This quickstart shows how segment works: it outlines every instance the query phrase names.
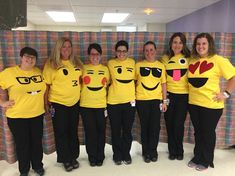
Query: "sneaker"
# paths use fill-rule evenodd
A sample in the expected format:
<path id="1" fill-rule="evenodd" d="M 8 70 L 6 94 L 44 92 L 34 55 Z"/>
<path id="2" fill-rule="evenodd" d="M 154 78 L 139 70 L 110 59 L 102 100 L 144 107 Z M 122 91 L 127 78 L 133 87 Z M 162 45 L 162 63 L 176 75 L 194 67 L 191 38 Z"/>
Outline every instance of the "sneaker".
<path id="1" fill-rule="evenodd" d="M 34 170 L 37 176 L 43 176 L 45 172 L 45 171 L 42 167 L 41 169 L 35 170 Z"/>
<path id="2" fill-rule="evenodd" d="M 208 169 L 209 168 L 202 165 L 201 166 L 200 164 L 196 166 L 196 170 L 199 171 L 203 171 Z"/>
<path id="3" fill-rule="evenodd" d="M 79 168 L 79 162 L 75 159 L 73 160 L 72 160 L 71 164 L 74 170 L 75 169 Z"/>
<path id="4" fill-rule="evenodd" d="M 197 164 L 192 161 L 189 161 L 187 165 L 188 167 L 193 168 L 197 166 Z"/>
<path id="5" fill-rule="evenodd" d="M 126 165 L 130 165 L 132 162 L 131 158 L 130 160 L 125 160 L 122 162 Z"/>
<path id="6" fill-rule="evenodd" d="M 72 171 L 73 169 L 73 165 L 72 167 L 71 163 L 63 163 L 64 167 L 64 169 L 68 172 Z"/>
<path id="7" fill-rule="evenodd" d="M 92 162 L 94 161 L 90 162 L 90 166 L 93 167 L 97 166 L 96 165 L 96 162 Z"/>

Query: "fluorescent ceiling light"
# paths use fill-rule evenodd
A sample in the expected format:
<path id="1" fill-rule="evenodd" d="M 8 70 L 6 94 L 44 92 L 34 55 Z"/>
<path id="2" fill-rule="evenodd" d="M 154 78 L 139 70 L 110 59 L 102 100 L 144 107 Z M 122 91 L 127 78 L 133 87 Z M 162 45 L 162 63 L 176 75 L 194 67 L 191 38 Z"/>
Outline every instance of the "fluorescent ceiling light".
<path id="1" fill-rule="evenodd" d="M 124 21 L 127 17 L 129 14 L 130 13 L 104 13 L 102 20 L 102 23 L 120 23 Z"/>
<path id="2" fill-rule="evenodd" d="M 72 12 L 64 12 L 50 11 L 46 11 L 47 14 L 56 22 L 76 22 L 74 15 Z"/>

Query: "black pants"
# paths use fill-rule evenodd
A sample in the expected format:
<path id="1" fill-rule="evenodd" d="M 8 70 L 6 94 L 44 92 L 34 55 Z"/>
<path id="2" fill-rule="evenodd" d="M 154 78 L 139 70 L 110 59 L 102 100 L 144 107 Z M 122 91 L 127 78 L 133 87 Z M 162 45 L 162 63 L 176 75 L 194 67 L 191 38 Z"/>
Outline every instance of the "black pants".
<path id="1" fill-rule="evenodd" d="M 184 152 L 183 147 L 184 127 L 184 125 L 187 113 L 188 105 L 188 94 L 177 94 L 169 93 L 168 99 L 169 98 L 170 99 L 170 103 L 167 110 L 164 115 L 165 119 L 167 132 L 168 136 L 168 150 L 170 155 L 183 155 Z"/>
<path id="2" fill-rule="evenodd" d="M 89 161 L 92 162 L 100 162 L 104 160 L 105 156 L 104 154 L 105 140 L 106 119 L 104 115 L 104 108 L 89 108 L 81 107 L 80 110 L 85 132 L 85 139 L 86 149 L 88 156 Z"/>
<path id="3" fill-rule="evenodd" d="M 55 110 L 54 118 L 53 116 L 52 119 L 54 130 L 55 139 L 57 156 L 57 162 L 62 163 L 70 162 L 78 158 L 80 150 L 79 149 L 78 129 L 79 117 L 79 102 L 74 105 L 70 107 L 55 103 L 52 103 L 52 105 Z"/>
<path id="4" fill-rule="evenodd" d="M 195 134 L 194 132 L 195 138 L 194 156 L 192 160 L 195 164 L 200 164 L 206 167 L 210 166 L 214 168 L 213 162 L 214 156 L 214 152 L 216 141 L 216 135 L 215 130 L 223 111 L 223 109 L 211 109 L 190 104 L 189 107 L 189 111 L 190 115 L 194 128 Z"/>
<path id="5" fill-rule="evenodd" d="M 43 162 L 42 164 L 43 154 L 42 144 L 43 126 L 43 115 L 42 115 L 32 118 L 20 118 L 18 119 L 8 118 L 7 117 L 8 125 L 12 133 L 16 147 L 16 152 L 18 161 L 18 165 L 20 173 L 28 173 L 30 169 L 30 165 L 31 163 L 33 169 L 36 170 L 43 168 Z"/>
<path id="6" fill-rule="evenodd" d="M 150 157 L 155 157 L 158 155 L 157 151 L 158 141 L 159 143 L 160 124 L 160 120 L 161 112 L 159 107 L 160 101 L 161 100 L 137 100 L 137 110 L 139 115 L 141 127 L 141 136 L 142 150 L 142 154 L 143 156 L 150 155 Z"/>
<path id="7" fill-rule="evenodd" d="M 130 152 L 132 141 L 133 140 L 132 135 L 132 128 L 135 116 L 135 107 L 132 107 L 130 103 L 123 103 L 125 104 L 109 105 L 108 106 L 108 113 L 110 120 L 112 139 L 113 159 L 115 161 L 127 160 L 126 161 L 131 159 Z"/>

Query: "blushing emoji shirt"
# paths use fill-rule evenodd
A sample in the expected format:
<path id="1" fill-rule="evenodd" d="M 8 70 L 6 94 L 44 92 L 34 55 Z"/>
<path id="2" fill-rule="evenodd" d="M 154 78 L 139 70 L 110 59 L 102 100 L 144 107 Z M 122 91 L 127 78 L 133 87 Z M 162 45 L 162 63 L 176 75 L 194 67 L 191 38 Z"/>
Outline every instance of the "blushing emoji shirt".
<path id="1" fill-rule="evenodd" d="M 137 80 L 136 91 L 136 99 L 139 100 L 153 100 L 155 99 L 162 100 L 162 84 L 167 82 L 166 81 L 165 68 L 163 64 L 158 61 L 157 60 L 153 62 L 149 62 L 145 60 L 142 61 L 137 63 L 136 66 L 136 76 Z"/>
<path id="2" fill-rule="evenodd" d="M 81 94 L 80 105 L 81 107 L 94 108 L 105 108 L 107 105 L 107 85 L 109 82 L 109 71 L 107 67 L 101 64 L 97 65 L 87 64 L 88 65 L 84 65 L 83 69 L 82 80 L 82 85 Z"/>
<path id="3" fill-rule="evenodd" d="M 47 62 L 44 68 L 43 73 L 44 78 L 46 83 L 50 85 L 49 94 L 49 101 L 67 106 L 72 106 L 77 103 L 80 99 L 80 79 L 82 72 L 81 68 L 77 68 L 68 60 L 63 60 L 62 62 L 63 66 L 57 69 L 54 69 L 50 67 L 49 62 Z"/>
<path id="4" fill-rule="evenodd" d="M 130 58 L 126 58 L 125 60 L 113 59 L 109 60 L 108 62 L 108 66 L 110 74 L 111 80 L 111 84 L 109 88 L 108 95 L 108 104 L 112 104 L 114 105 L 116 104 L 127 103 L 135 100 L 135 81 L 134 83 L 135 77 L 135 62 L 134 60 Z"/>
<path id="5" fill-rule="evenodd" d="M 208 57 L 197 59 L 190 59 L 188 74 L 189 90 L 189 104 L 197 105 L 200 106 L 213 109 L 219 109 L 224 107 L 224 101 L 214 101 L 213 99 L 217 93 L 221 92 L 220 87 L 220 81 L 221 77 L 223 77 L 227 80 L 228 80 L 234 76 L 235 76 L 235 69 L 228 59 L 224 58 L 223 57 L 218 55 L 214 55 L 213 57 L 207 58 Z"/>
<path id="6" fill-rule="evenodd" d="M 185 58 L 184 55 L 180 54 L 178 54 L 169 59 L 168 56 L 163 56 L 163 59 L 162 57 L 161 62 L 165 65 L 167 78 L 167 91 L 172 93 L 179 94 L 188 94 L 188 81 L 187 77 L 188 63 L 188 58 Z"/>
<path id="7" fill-rule="evenodd" d="M 44 113 L 45 112 L 44 107 L 44 94 L 46 89 L 46 85 L 44 81 L 43 80 L 41 70 L 35 67 L 31 70 L 30 71 L 26 71 L 22 70 L 19 66 L 13 66 L 15 67 L 8 68 L 1 72 L 0 75 L 0 85 L 3 90 L 7 89 L 9 98 L 9 100 L 14 100 L 15 104 L 10 108 L 9 107 L 6 111 L 6 116 L 10 118 L 30 118 L 38 116 Z"/>

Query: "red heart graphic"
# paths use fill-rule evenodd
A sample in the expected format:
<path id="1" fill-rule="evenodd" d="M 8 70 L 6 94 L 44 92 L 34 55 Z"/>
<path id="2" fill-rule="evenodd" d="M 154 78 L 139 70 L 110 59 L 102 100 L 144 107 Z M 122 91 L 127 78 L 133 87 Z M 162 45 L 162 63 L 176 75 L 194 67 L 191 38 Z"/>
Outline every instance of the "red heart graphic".
<path id="1" fill-rule="evenodd" d="M 211 69 L 212 67 L 213 69 L 214 64 L 212 63 L 208 63 L 207 65 L 207 61 L 203 61 L 200 66 L 199 74 L 200 73 L 201 74 Z"/>
<path id="2" fill-rule="evenodd" d="M 193 75 L 194 73 L 197 69 L 200 63 L 199 61 L 194 64 L 190 64 L 189 66 L 189 70 Z"/>

